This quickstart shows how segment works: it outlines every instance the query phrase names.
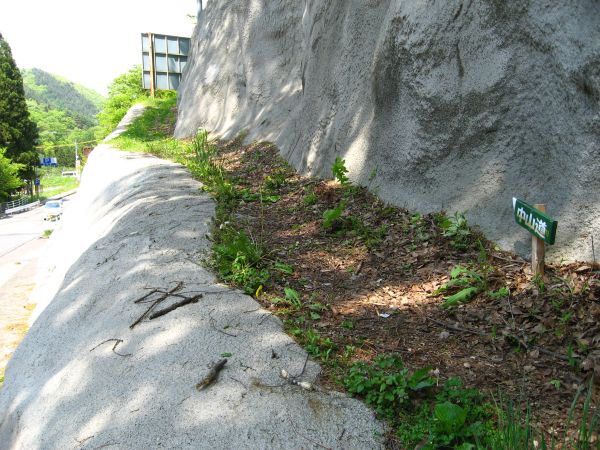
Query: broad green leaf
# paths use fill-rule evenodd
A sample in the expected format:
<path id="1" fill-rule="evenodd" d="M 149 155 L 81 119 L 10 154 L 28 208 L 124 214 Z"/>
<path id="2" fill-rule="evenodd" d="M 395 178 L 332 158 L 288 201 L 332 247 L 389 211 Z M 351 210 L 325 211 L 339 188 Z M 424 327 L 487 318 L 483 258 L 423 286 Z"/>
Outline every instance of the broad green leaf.
<path id="1" fill-rule="evenodd" d="M 440 422 L 445 431 L 452 432 L 459 430 L 465 423 L 467 415 L 467 411 L 461 407 L 450 402 L 447 401 L 442 403 L 436 404 L 434 411 L 435 416 Z"/>
<path id="2" fill-rule="evenodd" d="M 445 302 L 441 305 L 446 308 L 455 306 L 461 303 L 467 302 L 473 298 L 481 289 L 480 287 L 471 287 L 463 289 L 454 295 L 445 298 Z"/>

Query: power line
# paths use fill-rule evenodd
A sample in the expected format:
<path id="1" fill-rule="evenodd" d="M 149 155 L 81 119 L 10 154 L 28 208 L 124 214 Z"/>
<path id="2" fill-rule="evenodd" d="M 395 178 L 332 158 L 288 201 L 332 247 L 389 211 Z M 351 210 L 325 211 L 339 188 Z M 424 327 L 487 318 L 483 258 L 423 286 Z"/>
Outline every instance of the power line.
<path id="1" fill-rule="evenodd" d="M 57 144 L 49 146 L 37 146 L 33 148 L 42 149 L 49 149 L 59 147 L 75 146 L 74 142 L 73 144 L 68 143 L 66 144 Z M 93 141 L 81 142 L 77 142 L 77 144 L 83 144 L 94 143 L 99 142 L 96 140 L 91 140 Z"/>

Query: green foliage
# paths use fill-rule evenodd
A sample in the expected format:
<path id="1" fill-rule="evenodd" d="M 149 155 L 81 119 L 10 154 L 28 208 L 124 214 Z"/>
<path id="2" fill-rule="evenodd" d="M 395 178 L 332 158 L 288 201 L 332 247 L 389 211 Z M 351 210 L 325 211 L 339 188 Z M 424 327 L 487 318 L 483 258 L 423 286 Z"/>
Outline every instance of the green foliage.
<path id="1" fill-rule="evenodd" d="M 84 129 L 90 128 L 97 124 L 96 116 L 99 112 L 104 101 L 103 97 L 94 91 L 36 68 L 22 70 L 24 89 L 26 98 L 36 103 L 40 109 L 50 112 L 59 111 L 67 115 L 77 128 Z"/>
<path id="2" fill-rule="evenodd" d="M 318 196 L 313 192 L 312 192 L 303 197 L 303 202 L 307 205 L 314 205 L 318 200 Z"/>
<path id="3" fill-rule="evenodd" d="M 219 242 L 213 245 L 213 264 L 223 280 L 228 281 L 243 288 L 246 293 L 251 294 L 255 292 L 260 286 L 266 284 L 269 279 L 269 272 L 261 266 L 264 254 L 263 249 L 251 239 L 242 231 L 227 228 L 218 234 Z"/>
<path id="4" fill-rule="evenodd" d="M 38 169 L 38 173 L 40 180 L 40 184 L 42 189 L 41 198 L 45 198 L 75 189 L 79 186 L 79 180 L 75 177 L 62 177 L 62 169 L 69 169 L 74 170 L 74 168 L 72 167 L 67 166 L 63 168 L 57 167 L 42 167 Z M 74 161 L 71 158 L 71 165 Z"/>
<path id="5" fill-rule="evenodd" d="M 325 361 L 329 360 L 331 353 L 335 348 L 335 346 L 330 338 L 324 338 L 320 336 L 320 334 L 312 329 L 308 329 L 306 333 L 304 347 L 309 354 Z"/>
<path id="6" fill-rule="evenodd" d="M 286 175 L 284 171 L 280 170 L 274 172 L 270 175 L 264 176 L 264 185 L 267 190 L 275 191 L 281 188 L 285 184 L 286 180 Z"/>
<path id="7" fill-rule="evenodd" d="M 450 280 L 434 291 L 432 294 L 434 296 L 451 291 L 459 290 L 451 295 L 444 298 L 443 307 L 454 307 L 461 303 L 467 302 L 486 288 L 486 282 L 483 276 L 476 272 L 461 266 L 457 266 L 450 272 Z"/>
<path id="8" fill-rule="evenodd" d="M 102 110 L 98 116 L 100 127 L 98 137 L 104 137 L 110 133 L 124 116 L 130 107 L 148 97 L 147 93 L 142 87 L 142 72 L 140 66 L 135 66 L 126 73 L 121 75 L 114 80 L 109 87 L 109 94 Z"/>
<path id="9" fill-rule="evenodd" d="M 510 293 L 509 289 L 505 287 L 503 287 L 495 291 L 491 291 L 486 294 L 492 299 L 499 299 L 509 297 Z"/>
<path id="10" fill-rule="evenodd" d="M 410 400 L 418 393 L 429 388 L 434 385 L 434 381 L 428 374 L 429 368 L 420 369 L 411 374 L 408 369 L 404 367 L 402 360 L 394 355 L 379 355 L 370 365 L 358 361 L 350 368 L 348 376 L 343 379 L 344 386 L 352 394 L 359 395 L 365 399 L 366 403 L 374 407 L 378 413 L 390 418 L 395 416 L 401 410 L 410 406 Z"/>
<path id="11" fill-rule="evenodd" d="M 6 149 L 0 147 L 0 201 L 5 201 L 9 198 L 11 191 L 13 191 L 20 187 L 23 183 L 19 175 L 19 170 L 21 169 L 21 165 L 13 163 L 12 161 L 5 156 Z"/>
<path id="12" fill-rule="evenodd" d="M 6 149 L 5 156 L 16 163 L 23 164 L 21 168 L 21 175 L 31 179 L 34 173 L 34 167 L 38 162 L 37 155 L 33 149 L 38 135 L 37 127 L 30 117 L 28 111 L 24 93 L 22 77 L 13 59 L 9 45 L 0 35 L 0 146 Z"/>
<path id="13" fill-rule="evenodd" d="M 218 220 L 224 220 L 223 215 L 238 202 L 239 198 L 243 195 L 242 191 L 236 188 L 221 165 L 215 160 L 217 150 L 215 145 L 208 138 L 208 133 L 205 131 L 200 131 L 195 137 L 191 143 L 191 147 L 194 157 L 187 165 L 191 172 L 201 180 L 204 185 L 203 189 L 212 193 L 218 202 L 217 211 Z"/>
<path id="14" fill-rule="evenodd" d="M 300 340 L 308 354 L 325 362 L 329 361 L 336 346 L 330 338 L 324 338 L 317 332 L 313 329 L 309 328 L 305 333 L 300 335 Z"/>
<path id="15" fill-rule="evenodd" d="M 516 450 L 553 449 L 596 450 L 600 449 L 600 443 L 594 441 L 597 432 L 600 428 L 600 410 L 593 408 L 593 380 L 591 380 L 581 408 L 579 422 L 574 423 L 574 415 L 585 386 L 581 387 L 576 393 L 568 413 L 565 425 L 565 431 L 575 425 L 577 432 L 573 435 L 566 431 L 562 437 L 553 435 L 549 442 L 543 433 L 534 429 L 531 423 L 531 410 L 529 406 L 521 408 L 512 401 L 501 395 L 499 400 L 496 404 L 497 430 L 489 444 L 489 448 L 493 450 Z"/>
<path id="16" fill-rule="evenodd" d="M 340 218 L 343 211 L 345 207 L 345 204 L 342 200 L 334 209 L 330 209 L 326 210 L 323 214 L 323 227 L 327 229 L 332 229 L 336 220 Z"/>
<path id="17" fill-rule="evenodd" d="M 434 397 L 434 389 L 429 390 L 420 406 L 408 412 L 401 414 L 396 433 L 406 448 L 413 448 L 417 443 L 420 448 L 431 450 L 436 449 L 481 449 L 488 448 L 488 443 L 495 435 L 495 430 L 493 426 L 493 409 L 476 389 L 466 389 L 459 378 L 450 378 Z"/>
<path id="18" fill-rule="evenodd" d="M 472 234 L 464 214 L 459 213 L 455 213 L 453 217 L 449 218 L 442 214 L 438 215 L 437 220 L 437 224 L 443 231 L 443 236 L 447 237 L 451 239 L 452 246 L 458 249 L 466 249 L 469 243 Z"/>
<path id="19" fill-rule="evenodd" d="M 271 298 L 271 302 L 275 304 L 286 304 L 296 309 L 300 309 L 302 307 L 302 303 L 300 299 L 300 294 L 295 290 L 286 286 L 284 289 L 284 294 L 285 294 L 284 298 L 278 297 Z"/>
<path id="20" fill-rule="evenodd" d="M 386 236 L 388 228 L 385 224 L 378 227 L 368 226 L 363 223 L 363 221 L 358 218 L 350 215 L 344 222 L 344 227 L 350 233 L 360 237 L 368 248 L 371 249 L 382 243 Z"/>
<path id="21" fill-rule="evenodd" d="M 276 271 L 277 271 L 286 275 L 293 275 L 294 271 L 293 267 L 287 264 L 277 261 L 273 264 L 272 269 Z"/>
<path id="22" fill-rule="evenodd" d="M 437 421 L 439 430 L 445 434 L 452 436 L 458 433 L 464 426 L 467 416 L 467 411 L 459 406 L 447 401 L 445 402 L 436 404 L 434 410 L 434 416 Z"/>
<path id="23" fill-rule="evenodd" d="M 346 186 L 350 184 L 349 178 L 345 175 L 348 173 L 348 169 L 345 166 L 345 160 L 341 159 L 340 157 L 336 157 L 331 169 L 335 179 L 343 186 Z"/>

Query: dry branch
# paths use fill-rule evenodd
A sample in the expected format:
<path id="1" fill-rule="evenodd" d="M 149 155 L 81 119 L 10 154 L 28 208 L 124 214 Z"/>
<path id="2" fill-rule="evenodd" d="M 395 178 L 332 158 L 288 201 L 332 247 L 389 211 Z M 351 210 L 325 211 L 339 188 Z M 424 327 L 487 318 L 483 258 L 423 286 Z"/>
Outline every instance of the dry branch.
<path id="1" fill-rule="evenodd" d="M 213 364 L 206 376 L 198 383 L 196 385 L 196 389 L 199 391 L 203 390 L 216 380 L 220 371 L 223 369 L 228 360 L 224 358 Z"/>
<path id="2" fill-rule="evenodd" d="M 117 355 L 125 357 L 132 356 L 132 354 L 122 354 L 116 351 L 116 347 L 121 343 L 124 341 L 121 339 L 111 338 L 113 339 L 108 339 L 100 343 L 91 349 L 90 348 L 90 352 L 94 350 L 105 343 L 114 341 L 115 343 L 112 348 L 113 353 L 117 354 Z"/>
<path id="3" fill-rule="evenodd" d="M 203 296 L 201 293 L 197 295 L 189 298 L 185 298 L 184 300 L 177 302 L 168 307 L 158 311 L 154 313 L 149 316 L 149 320 L 151 320 L 164 315 L 180 307 L 193 303 L 197 303 Z"/>
<path id="4" fill-rule="evenodd" d="M 172 289 L 154 301 L 152 303 L 148 309 L 135 321 L 131 324 L 129 328 L 132 329 L 144 319 L 150 313 L 152 309 L 171 295 L 176 292 L 180 290 L 183 286 L 183 282 L 178 282 L 177 286 Z"/>

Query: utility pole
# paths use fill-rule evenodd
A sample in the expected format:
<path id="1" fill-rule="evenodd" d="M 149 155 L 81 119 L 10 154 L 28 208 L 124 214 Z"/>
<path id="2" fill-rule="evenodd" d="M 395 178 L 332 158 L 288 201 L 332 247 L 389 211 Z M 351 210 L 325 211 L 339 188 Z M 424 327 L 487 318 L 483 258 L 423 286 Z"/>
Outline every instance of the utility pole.
<path id="1" fill-rule="evenodd" d="M 80 161 L 78 155 L 78 145 L 76 140 L 75 143 L 75 167 L 77 179 L 79 180 L 80 176 L 79 170 L 80 168 Z"/>
<path id="2" fill-rule="evenodd" d="M 155 70 L 154 63 L 155 57 L 154 42 L 153 33 L 147 33 L 149 44 L 149 53 L 150 75 L 150 93 L 152 98 L 156 97 L 155 96 Z"/>

